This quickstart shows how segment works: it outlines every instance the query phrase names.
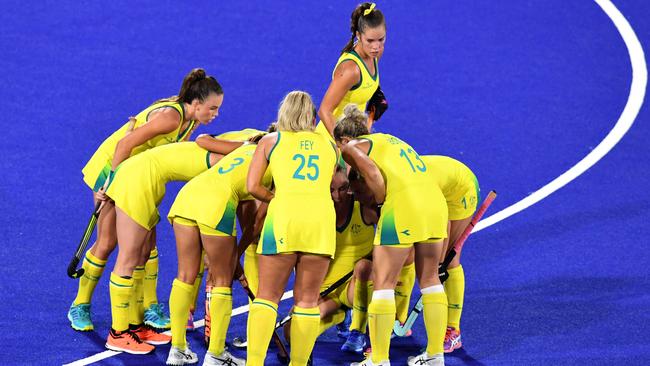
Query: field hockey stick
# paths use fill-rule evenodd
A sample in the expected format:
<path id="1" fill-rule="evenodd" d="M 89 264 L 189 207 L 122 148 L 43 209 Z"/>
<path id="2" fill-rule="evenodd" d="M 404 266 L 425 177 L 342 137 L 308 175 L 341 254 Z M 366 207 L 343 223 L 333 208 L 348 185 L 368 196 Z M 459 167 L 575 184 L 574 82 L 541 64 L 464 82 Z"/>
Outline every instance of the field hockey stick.
<path id="1" fill-rule="evenodd" d="M 77 265 L 78 265 L 85 251 L 89 241 L 95 228 L 98 217 L 102 207 L 102 201 L 98 201 L 96 204 L 88 224 L 85 230 L 80 242 L 72 259 L 67 269 L 67 275 L 71 278 L 75 279 L 81 277 L 84 273 L 85 270 L 82 268 L 77 269 Z"/>
<path id="2" fill-rule="evenodd" d="M 440 276 L 441 284 L 448 278 L 447 267 L 463 246 L 475 226 L 482 217 L 488 208 L 492 203 L 496 197 L 496 192 L 491 190 L 459 238 L 455 242 L 439 268 L 439 272 L 446 273 L 446 276 Z M 398 336 L 402 337 L 407 334 L 423 309 L 423 301 L 421 295 L 416 303 L 409 313 L 407 319 L 403 325 L 397 320 L 395 322 L 393 331 Z"/>

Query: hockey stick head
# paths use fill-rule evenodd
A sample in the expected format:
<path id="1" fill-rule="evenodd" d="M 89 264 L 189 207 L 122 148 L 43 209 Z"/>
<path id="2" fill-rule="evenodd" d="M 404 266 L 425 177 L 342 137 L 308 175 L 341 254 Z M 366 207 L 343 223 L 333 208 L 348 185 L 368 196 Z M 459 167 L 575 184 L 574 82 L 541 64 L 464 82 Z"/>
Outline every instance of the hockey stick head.
<path id="1" fill-rule="evenodd" d="M 79 262 L 79 259 L 75 257 L 72 261 L 68 267 L 67 272 L 67 274 L 70 278 L 74 279 L 79 278 L 84 274 L 85 270 L 82 268 L 76 269 L 77 266 Z"/>

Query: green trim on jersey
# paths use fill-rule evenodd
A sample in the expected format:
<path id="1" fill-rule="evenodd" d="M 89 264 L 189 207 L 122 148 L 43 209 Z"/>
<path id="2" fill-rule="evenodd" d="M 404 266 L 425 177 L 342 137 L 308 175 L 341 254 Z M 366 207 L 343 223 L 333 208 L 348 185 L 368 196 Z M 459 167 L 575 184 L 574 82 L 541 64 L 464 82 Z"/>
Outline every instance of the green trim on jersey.
<path id="1" fill-rule="evenodd" d="M 267 161 L 270 161 L 271 156 L 275 148 L 279 143 L 280 142 L 281 134 L 280 132 L 277 132 L 277 139 L 275 143 L 271 149 L 267 158 Z"/>
<path id="2" fill-rule="evenodd" d="M 395 222 L 394 213 L 390 212 L 383 215 L 382 220 L 381 236 L 380 241 L 381 239 L 380 245 L 389 245 L 400 244 L 399 240 L 395 226 Z"/>
<path id="3" fill-rule="evenodd" d="M 220 221 L 215 228 L 217 230 L 228 235 L 233 236 L 235 224 L 236 211 L 237 207 L 233 202 L 229 201 L 228 202 L 222 217 Z"/>
<path id="4" fill-rule="evenodd" d="M 273 227 L 273 218 L 267 216 L 268 222 L 265 222 L 263 235 L 262 236 L 262 254 L 277 254 L 277 247 Z"/>

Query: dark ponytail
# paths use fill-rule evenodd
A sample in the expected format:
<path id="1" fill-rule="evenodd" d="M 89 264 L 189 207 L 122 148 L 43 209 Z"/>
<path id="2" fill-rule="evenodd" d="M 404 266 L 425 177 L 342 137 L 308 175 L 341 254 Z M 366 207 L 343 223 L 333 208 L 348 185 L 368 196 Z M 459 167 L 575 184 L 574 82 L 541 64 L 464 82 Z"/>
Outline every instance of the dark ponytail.
<path id="1" fill-rule="evenodd" d="M 352 51 L 354 47 L 354 43 L 357 32 L 363 33 L 367 27 L 374 28 L 383 25 L 385 26 L 385 21 L 383 13 L 378 9 L 376 8 L 374 3 L 365 2 L 358 5 L 354 10 L 351 15 L 350 27 L 351 35 L 350 39 L 342 51 L 342 53 Z M 366 11 L 369 11 L 365 15 Z"/>
<path id="2" fill-rule="evenodd" d="M 224 95 L 223 90 L 221 86 L 213 76 L 207 76 L 205 70 L 201 68 L 195 68 L 188 73 L 185 77 L 178 95 L 158 100 L 153 103 L 168 102 L 178 102 L 191 104 L 193 100 L 198 99 L 202 102 L 211 94 Z"/>
<path id="3" fill-rule="evenodd" d="M 193 100 L 198 99 L 203 103 L 209 95 L 213 93 L 219 95 L 223 95 L 223 90 L 221 86 L 213 76 L 207 76 L 205 70 L 201 68 L 195 68 L 190 73 L 185 76 L 180 90 L 178 94 L 178 102 L 191 104 Z"/>

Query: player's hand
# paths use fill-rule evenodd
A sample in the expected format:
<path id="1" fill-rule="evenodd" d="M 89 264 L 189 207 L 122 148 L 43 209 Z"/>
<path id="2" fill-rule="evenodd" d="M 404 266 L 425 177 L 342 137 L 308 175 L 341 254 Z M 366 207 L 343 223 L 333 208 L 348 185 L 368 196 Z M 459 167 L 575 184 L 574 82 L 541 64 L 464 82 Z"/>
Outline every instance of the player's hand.
<path id="1" fill-rule="evenodd" d="M 101 201 L 105 201 L 109 200 L 109 197 L 106 195 L 104 186 L 96 192 L 96 198 Z"/>

